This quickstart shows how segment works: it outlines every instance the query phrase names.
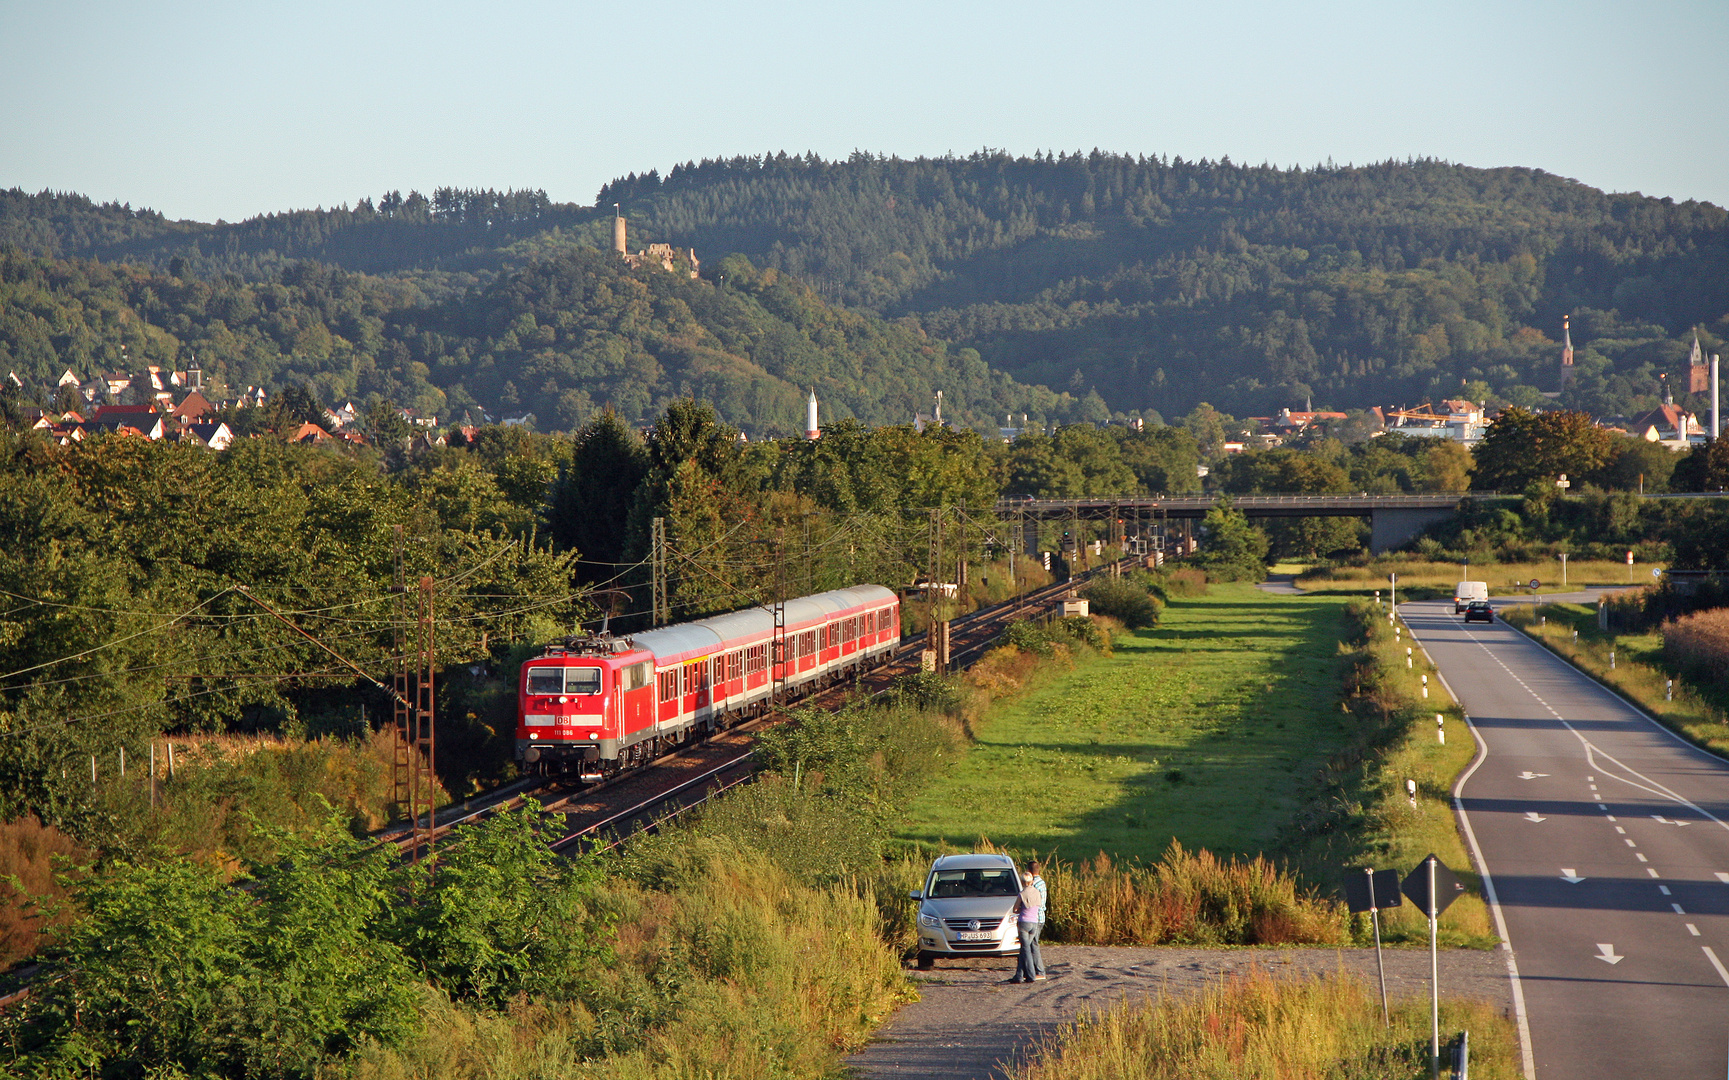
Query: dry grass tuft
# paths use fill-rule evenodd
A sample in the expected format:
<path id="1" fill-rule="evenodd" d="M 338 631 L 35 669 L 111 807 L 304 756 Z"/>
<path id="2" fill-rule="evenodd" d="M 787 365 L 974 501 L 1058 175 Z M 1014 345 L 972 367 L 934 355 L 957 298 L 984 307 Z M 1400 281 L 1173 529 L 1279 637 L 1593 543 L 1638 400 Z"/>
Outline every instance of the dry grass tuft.
<path id="1" fill-rule="evenodd" d="M 1396 1002 L 1390 1028 L 1382 1024 L 1379 998 L 1365 981 L 1342 972 L 1315 978 L 1276 978 L 1258 969 L 1193 997 L 1126 1000 L 1103 1012 L 1080 1017 L 1043 1042 L 1037 1060 L 1009 1071 L 1012 1080 L 1271 1080 L 1416 1080 L 1429 1075 L 1428 1000 L 1407 999 Z M 1472 1075 L 1487 1080 L 1510 1080 L 1518 1074 L 1514 1025 L 1487 1003 L 1446 1001 L 1442 1005 L 1443 1040 L 1465 1029 L 1470 1031 Z"/>
<path id="2" fill-rule="evenodd" d="M 1697 677 L 1713 680 L 1729 680 L 1729 607 L 1698 612 L 1665 622 L 1661 628 L 1664 655 L 1671 663 Z"/>
<path id="3" fill-rule="evenodd" d="M 0 824 L 0 969 L 32 956 L 44 944 L 43 937 L 55 926 L 69 922 L 69 913 L 50 913 L 41 909 L 41 901 L 51 905 L 67 900 L 67 893 L 56 880 L 56 874 L 71 868 L 88 865 L 94 856 L 69 836 L 29 815 L 16 821 Z"/>
<path id="4" fill-rule="evenodd" d="M 1051 891 L 1051 908 L 1046 934 L 1053 941 L 1102 945 L 1265 945 L 1342 942 L 1346 939 L 1340 914 L 1332 904 L 1301 892 L 1295 879 L 1264 858 L 1220 858 L 1205 850 L 1191 852 L 1174 841 L 1160 861 L 1150 866 L 1115 863 L 1103 853 L 1077 866 L 1055 860 L 1043 870 Z"/>

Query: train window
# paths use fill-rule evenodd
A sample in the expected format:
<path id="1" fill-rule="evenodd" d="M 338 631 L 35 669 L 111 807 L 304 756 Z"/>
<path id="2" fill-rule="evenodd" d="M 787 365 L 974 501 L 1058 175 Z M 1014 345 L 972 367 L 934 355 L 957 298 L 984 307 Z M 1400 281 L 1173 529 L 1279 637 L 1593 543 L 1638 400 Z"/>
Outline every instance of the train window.
<path id="1" fill-rule="evenodd" d="M 727 669 L 727 680 L 734 680 L 742 678 L 742 654 L 738 650 L 728 654 L 725 658 Z"/>
<path id="2" fill-rule="evenodd" d="M 673 701 L 678 695 L 678 669 L 670 669 L 659 673 L 658 680 L 658 697 L 662 702 Z"/>
<path id="3" fill-rule="evenodd" d="M 708 686 L 708 661 L 705 659 L 687 667 L 686 672 L 686 693 L 692 693 L 699 692 Z"/>
<path id="4" fill-rule="evenodd" d="M 530 668 L 527 681 L 527 693 L 534 695 L 555 695 L 564 693 L 564 674 L 562 668 L 552 667 Z"/>
<path id="5" fill-rule="evenodd" d="M 622 670 L 621 689 L 627 691 L 640 689 L 649 685 L 650 677 L 650 663 L 645 661 L 628 666 Z"/>
<path id="6" fill-rule="evenodd" d="M 564 668 L 566 693 L 591 695 L 601 693 L 602 686 L 601 669 L 596 667 Z"/>

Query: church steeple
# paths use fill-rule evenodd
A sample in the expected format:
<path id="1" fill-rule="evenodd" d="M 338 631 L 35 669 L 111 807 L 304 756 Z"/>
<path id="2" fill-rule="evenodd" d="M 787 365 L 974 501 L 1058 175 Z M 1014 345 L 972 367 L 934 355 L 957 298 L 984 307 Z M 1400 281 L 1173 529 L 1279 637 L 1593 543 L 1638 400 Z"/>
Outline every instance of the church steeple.
<path id="1" fill-rule="evenodd" d="M 1565 390 L 1574 378 L 1574 351 L 1570 335 L 1570 316 L 1563 316 L 1563 345 L 1561 361 L 1561 389 Z"/>

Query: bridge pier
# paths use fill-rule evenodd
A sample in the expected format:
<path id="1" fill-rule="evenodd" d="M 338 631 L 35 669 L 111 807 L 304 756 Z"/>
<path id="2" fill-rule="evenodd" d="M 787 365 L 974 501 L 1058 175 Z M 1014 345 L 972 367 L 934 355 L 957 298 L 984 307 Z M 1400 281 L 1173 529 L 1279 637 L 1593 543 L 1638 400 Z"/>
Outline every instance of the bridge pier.
<path id="1" fill-rule="evenodd" d="M 1456 511 L 1452 508 L 1404 507 L 1379 507 L 1370 511 L 1371 526 L 1370 547 L 1371 554 L 1379 554 L 1408 543 L 1429 526 L 1450 519 Z"/>

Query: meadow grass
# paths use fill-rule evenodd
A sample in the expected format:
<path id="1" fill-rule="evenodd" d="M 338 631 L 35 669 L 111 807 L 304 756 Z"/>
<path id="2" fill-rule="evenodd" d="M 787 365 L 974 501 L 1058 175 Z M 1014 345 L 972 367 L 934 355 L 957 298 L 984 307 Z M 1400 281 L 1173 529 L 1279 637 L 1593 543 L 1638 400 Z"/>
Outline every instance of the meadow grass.
<path id="1" fill-rule="evenodd" d="M 1636 633 L 1599 630 L 1595 605 L 1567 604 L 1507 607 L 1500 611 L 1503 620 L 1520 629 L 1582 671 L 1626 697 L 1662 723 L 1695 744 L 1724 756 L 1729 756 L 1729 688 L 1691 679 L 1664 655 L 1662 634 L 1656 630 Z M 1667 680 L 1673 680 L 1673 700 L 1668 698 Z"/>
<path id="2" fill-rule="evenodd" d="M 1358 737 L 1328 762 L 1282 849 L 1302 878 L 1335 887 L 1346 868 L 1396 869 L 1404 877 L 1432 852 L 1467 884 L 1467 891 L 1441 916 L 1437 931 L 1443 945 L 1488 948 L 1495 944 L 1479 880 L 1460 836 L 1451 801 L 1452 784 L 1475 756 L 1477 747 L 1465 724 L 1463 713 L 1441 683 L 1436 669 L 1401 624 L 1388 621 L 1385 606 L 1358 599 L 1348 608 L 1349 640 L 1340 647 L 1350 666 L 1343 698 L 1333 705 L 1358 722 Z M 1427 943 L 1427 921 L 1413 905 L 1381 912 L 1382 939 L 1395 944 Z M 1371 940 L 1372 929 L 1366 916 L 1351 916 L 1351 934 L 1360 944 Z M 1408 795 L 1407 782 L 1415 782 L 1416 795 Z M 1423 696 L 1423 676 L 1428 678 L 1428 697 Z"/>
<path id="3" fill-rule="evenodd" d="M 1112 655 L 1079 662 L 974 722 L 974 745 L 913 802 L 896 836 L 920 847 L 971 846 L 980 837 L 1022 853 L 1046 853 L 1076 863 L 1106 851 L 1113 859 L 1156 861 L 1175 839 L 1187 848 L 1245 856 L 1271 850 L 1301 804 L 1300 785 L 1348 741 L 1353 724 L 1338 711 L 1340 600 L 1272 596 L 1247 585 L 1214 585 L 1205 597 L 1173 598 L 1157 628 L 1117 636 Z"/>
<path id="4" fill-rule="evenodd" d="M 1297 586 L 1309 592 L 1366 595 L 1378 590 L 1385 596 L 1389 588 L 1388 574 L 1396 574 L 1400 600 L 1451 596 L 1455 584 L 1462 580 L 1485 581 L 1493 595 L 1529 595 L 1524 585 L 1534 578 L 1540 582 L 1539 594 L 1579 589 L 1589 585 L 1629 585 L 1629 567 L 1623 562 L 1608 560 L 1569 560 L 1566 571 L 1567 585 L 1562 585 L 1562 565 L 1558 559 L 1510 562 L 1474 562 L 1466 565 L 1456 561 L 1420 561 L 1396 556 L 1371 560 L 1364 565 L 1324 566 L 1301 571 L 1296 579 Z M 1632 568 L 1632 584 L 1650 583 L 1653 564 L 1636 562 Z"/>
<path id="5" fill-rule="evenodd" d="M 1307 979 L 1276 978 L 1257 970 L 1194 996 L 1125 1000 L 1102 1012 L 1084 1015 L 1046 1039 L 1034 1061 L 1008 1070 L 1011 1080 L 1367 1080 L 1414 1080 L 1429 1076 L 1429 1002 L 1421 997 L 1394 1000 L 1390 1026 L 1383 1025 L 1378 995 L 1365 980 L 1342 972 Z M 1471 1075 L 1482 1080 L 1510 1080 L 1520 1074 L 1514 1025 L 1487 1002 L 1442 1001 L 1443 1063 L 1446 1041 L 1462 1030 L 1469 1030 Z"/>

